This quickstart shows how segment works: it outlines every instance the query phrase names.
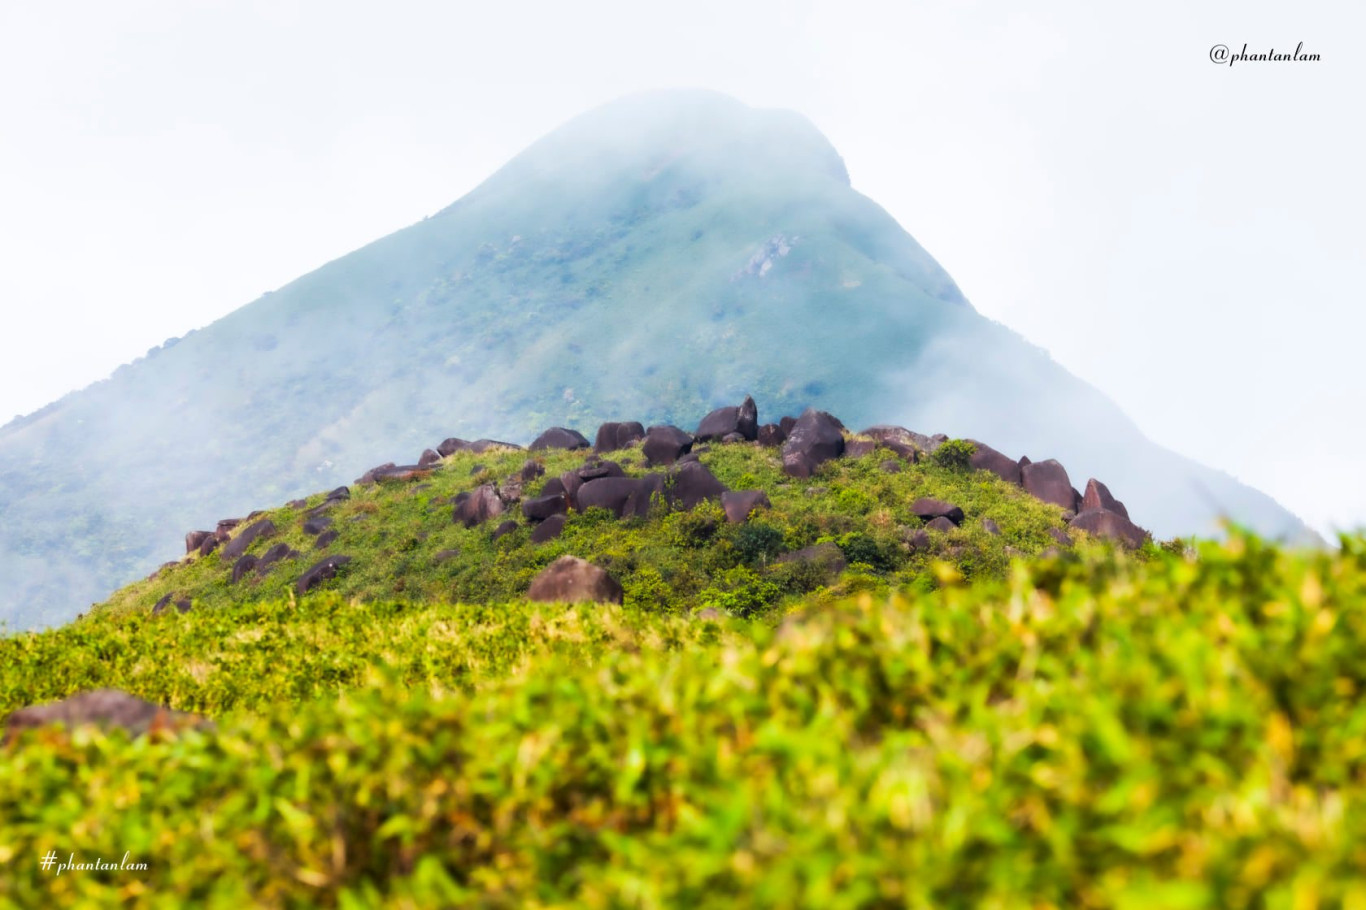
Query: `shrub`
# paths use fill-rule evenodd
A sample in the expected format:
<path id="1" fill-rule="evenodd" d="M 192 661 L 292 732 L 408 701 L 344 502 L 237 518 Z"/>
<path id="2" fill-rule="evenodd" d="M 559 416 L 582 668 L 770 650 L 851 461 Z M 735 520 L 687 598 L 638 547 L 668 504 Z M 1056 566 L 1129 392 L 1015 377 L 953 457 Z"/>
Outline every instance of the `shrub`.
<path id="1" fill-rule="evenodd" d="M 930 462 L 937 466 L 957 470 L 966 470 L 969 466 L 969 461 L 975 450 L 975 444 L 959 439 L 950 439 L 939 445 L 931 455 Z"/>

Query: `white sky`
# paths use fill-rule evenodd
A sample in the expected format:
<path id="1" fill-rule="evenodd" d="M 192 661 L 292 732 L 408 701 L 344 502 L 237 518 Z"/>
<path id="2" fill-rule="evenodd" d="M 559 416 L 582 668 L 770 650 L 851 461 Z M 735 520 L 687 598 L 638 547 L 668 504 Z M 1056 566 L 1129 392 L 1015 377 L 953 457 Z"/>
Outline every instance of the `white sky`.
<path id="1" fill-rule="evenodd" d="M 1366 525 L 1366 382 L 1361 349 L 1366 340 L 1366 181 L 1363 177 L 1366 7 L 1352 3 L 1151 2 L 1140 4 L 970 2 L 589 2 L 523 3 L 122 0 L 118 2 L 0 1 L 0 422 L 34 409 L 334 258 L 449 204 L 536 138 L 580 112 L 629 92 L 662 87 L 714 87 L 755 106 L 795 108 L 810 117 L 843 154 L 855 186 L 887 208 L 951 273 L 979 311 L 1012 327 L 1113 398 L 1155 440 L 1260 487 L 1322 530 Z M 1300 41 L 1320 62 L 1212 65 L 1210 47 L 1291 50 Z"/>

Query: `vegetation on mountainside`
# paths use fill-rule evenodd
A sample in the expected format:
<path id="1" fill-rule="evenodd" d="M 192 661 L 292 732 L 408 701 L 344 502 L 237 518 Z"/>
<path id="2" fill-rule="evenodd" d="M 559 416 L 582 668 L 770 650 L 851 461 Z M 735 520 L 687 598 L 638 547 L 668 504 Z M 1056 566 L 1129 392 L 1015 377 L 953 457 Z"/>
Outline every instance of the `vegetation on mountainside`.
<path id="1" fill-rule="evenodd" d="M 881 463 L 896 456 L 882 447 L 862 457 L 830 460 L 809 480 L 785 476 L 778 451 L 748 444 L 712 445 L 701 461 L 730 489 L 764 489 L 773 505 L 740 524 L 729 524 L 718 506 L 708 503 L 689 511 L 671 511 L 657 504 L 648 518 L 619 521 L 603 510 L 571 511 L 562 536 L 543 544 L 531 543 L 529 526 L 517 508 L 472 529 L 453 522 L 450 501 L 456 493 L 515 477 L 529 456 L 545 466 L 547 478 L 583 465 L 586 451 L 456 453 L 421 479 L 353 487 L 351 499 L 326 512 L 339 536 L 325 551 L 313 550 L 313 537 L 302 532 L 305 511 L 321 503 L 324 493 L 309 498 L 304 508 L 266 511 L 254 520 L 271 519 L 280 535 L 255 542 L 247 552 L 258 555 L 283 541 L 302 555 L 275 565 L 268 575 L 231 582 L 232 563 L 215 550 L 117 592 L 102 609 L 146 609 L 166 595 L 192 599 L 198 610 L 290 594 L 295 579 L 323 556 L 335 553 L 354 557 L 329 586 L 349 598 L 491 603 L 523 597 L 536 573 L 566 552 L 603 566 L 624 586 L 627 604 L 679 612 L 710 605 L 738 615 L 774 609 L 786 600 L 829 587 L 829 595 L 930 584 L 929 564 L 936 558 L 949 558 L 966 577 L 1004 576 L 1011 552 L 1034 556 L 1056 543 L 1047 530 L 1064 528 L 1060 511 L 987 472 L 898 461 L 898 473 L 883 471 Z M 923 523 L 909 508 L 923 495 L 949 500 L 967 513 L 961 528 L 947 534 L 931 533 L 929 546 L 916 550 L 906 542 Z M 809 564 L 778 562 L 779 556 L 827 540 L 839 546 L 851 569 L 837 582 Z M 630 476 L 645 474 L 639 445 L 603 456 L 621 462 Z M 519 529 L 494 540 L 496 525 L 515 517 Z M 540 491 L 544 478 L 526 483 L 525 497 Z M 999 537 L 982 528 L 986 518 L 1000 526 Z"/>
<path id="2" fill-rule="evenodd" d="M 852 597 L 794 612 L 781 622 L 700 619 L 633 606 L 349 602 L 335 592 L 150 616 L 146 611 L 105 611 L 61 629 L 0 639 L 0 710 L 102 684 L 212 715 L 216 730 L 137 739 L 85 730 L 28 732 L 0 754 L 0 902 L 20 906 L 682 906 L 1362 907 L 1366 891 L 1366 537 L 1345 538 L 1339 552 L 1290 553 L 1235 534 L 1227 545 L 1200 544 L 1198 559 L 1160 552 L 1140 557 L 1089 545 L 966 583 L 950 565 L 930 566 L 936 590 Z M 37 860 L 48 853 L 148 862 L 147 872 L 42 872 Z"/>

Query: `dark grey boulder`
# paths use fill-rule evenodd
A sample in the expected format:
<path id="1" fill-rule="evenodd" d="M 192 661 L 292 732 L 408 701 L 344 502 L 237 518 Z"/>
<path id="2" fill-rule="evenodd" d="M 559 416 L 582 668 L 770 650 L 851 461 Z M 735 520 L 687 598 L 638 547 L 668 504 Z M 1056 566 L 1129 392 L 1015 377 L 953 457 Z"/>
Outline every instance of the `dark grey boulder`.
<path id="1" fill-rule="evenodd" d="M 524 484 L 545 475 L 545 466 L 531 459 L 524 462 L 518 476 Z"/>
<path id="2" fill-rule="evenodd" d="M 558 537 L 563 531 L 567 519 L 564 514 L 555 514 L 543 521 L 532 531 L 530 538 L 532 543 L 541 544 Z"/>
<path id="3" fill-rule="evenodd" d="M 789 416 L 783 416 L 780 420 L 778 425 L 785 437 L 789 434 L 796 422 L 796 418 Z"/>
<path id="4" fill-rule="evenodd" d="M 374 483 L 378 474 L 384 471 L 397 467 L 396 463 L 388 462 L 370 469 L 354 482 L 358 485 L 366 485 Z"/>
<path id="5" fill-rule="evenodd" d="M 1116 512 L 1098 509 L 1081 512 L 1069 525 L 1070 529 L 1079 530 L 1097 536 L 1117 541 L 1131 548 L 1141 547 L 1150 537 L 1149 532 L 1136 525 L 1125 516 Z"/>
<path id="6" fill-rule="evenodd" d="M 231 570 L 231 580 L 233 584 L 237 583 L 254 569 L 258 561 L 257 557 L 252 555 L 244 555 L 235 562 Z"/>
<path id="7" fill-rule="evenodd" d="M 1087 483 L 1085 492 L 1082 496 L 1079 511 L 1083 512 L 1101 510 L 1117 513 L 1128 520 L 1129 514 L 1123 503 L 1114 498 L 1106 485 L 1094 478 L 1090 478 Z"/>
<path id="8" fill-rule="evenodd" d="M 278 543 L 265 552 L 257 562 L 255 567 L 258 574 L 264 574 L 270 570 L 274 564 L 283 560 L 297 556 L 297 552 L 292 550 L 286 543 Z"/>
<path id="9" fill-rule="evenodd" d="M 1000 529 L 996 522 L 989 518 L 984 518 L 981 523 L 984 531 L 993 536 L 1000 536 Z"/>
<path id="10" fill-rule="evenodd" d="M 847 441 L 843 455 L 846 458 L 860 458 L 873 452 L 879 446 L 876 441 L 865 439 L 856 439 Z"/>
<path id="11" fill-rule="evenodd" d="M 621 585 L 603 569 L 577 557 L 565 555 L 554 561 L 535 577 L 527 593 L 528 600 L 539 602 L 564 602 L 622 603 L 624 593 Z"/>
<path id="12" fill-rule="evenodd" d="M 492 539 L 496 540 L 506 535 L 515 531 L 518 527 L 516 522 L 512 520 L 508 520 L 499 524 L 491 535 Z"/>
<path id="13" fill-rule="evenodd" d="M 482 454 L 491 450 L 500 449 L 518 451 L 523 449 L 523 447 L 514 443 L 484 438 L 482 438 L 467 444 L 466 449 L 476 454 Z"/>
<path id="14" fill-rule="evenodd" d="M 223 541 L 217 534 L 205 539 L 199 548 L 199 553 L 201 557 L 206 556 L 213 552 Z"/>
<path id="15" fill-rule="evenodd" d="M 296 582 L 295 589 L 298 596 L 302 595 L 335 577 L 341 567 L 352 561 L 350 556 L 339 554 L 328 556 L 304 572 Z"/>
<path id="16" fill-rule="evenodd" d="M 839 457 L 844 453 L 845 443 L 842 433 L 842 423 L 826 412 L 808 408 L 795 422 L 782 449 L 784 457 L 784 470 L 796 476 L 809 476 L 814 469 L 825 461 Z M 804 467 L 793 466 L 797 472 L 789 471 L 788 456 L 800 456 L 805 463 Z"/>
<path id="17" fill-rule="evenodd" d="M 907 535 L 905 539 L 907 544 L 913 553 L 929 549 L 932 544 L 932 540 L 928 532 L 924 528 L 914 530 Z"/>
<path id="18" fill-rule="evenodd" d="M 582 434 L 575 430 L 563 427 L 552 427 L 541 433 L 531 444 L 529 448 L 532 452 L 548 449 L 560 449 L 571 450 L 589 448 L 591 444 Z"/>
<path id="19" fill-rule="evenodd" d="M 185 538 L 186 554 L 194 553 L 195 551 L 199 550 L 205 541 L 214 537 L 214 532 L 198 530 L 187 533 Z"/>
<path id="20" fill-rule="evenodd" d="M 1021 485 L 1021 464 L 988 445 L 976 440 L 965 440 L 974 446 L 974 451 L 969 460 L 969 466 L 976 470 L 986 470 L 995 474 L 1004 481 L 1017 485 Z"/>
<path id="21" fill-rule="evenodd" d="M 226 561 L 234 561 L 241 557 L 254 542 L 259 539 L 266 539 L 273 536 L 277 533 L 277 528 L 271 520 L 264 519 L 247 526 L 232 537 L 224 547 L 220 558 Z"/>
<path id="22" fill-rule="evenodd" d="M 1042 501 L 1056 505 L 1065 510 L 1074 510 L 1077 504 L 1073 488 L 1064 467 L 1053 458 L 1042 462 L 1025 464 L 1021 470 L 1021 485 L 1026 492 Z"/>
<path id="23" fill-rule="evenodd" d="M 347 500 L 351 497 L 349 487 L 345 486 L 341 486 L 329 492 L 326 497 L 326 501 L 342 501 Z"/>
<path id="24" fill-rule="evenodd" d="M 329 529 L 318 535 L 314 544 L 314 550 L 323 549 L 327 547 L 339 537 L 339 532 L 334 529 Z"/>
<path id="25" fill-rule="evenodd" d="M 173 600 L 174 594 L 168 593 L 158 600 L 154 605 L 151 611 L 153 615 L 160 615 L 174 606 L 177 612 L 181 614 L 188 612 L 191 608 L 191 601 L 185 597 L 177 600 Z"/>
<path id="26" fill-rule="evenodd" d="M 1056 528 L 1049 528 L 1046 533 L 1060 545 L 1064 547 L 1071 547 L 1073 542 L 1071 537 L 1063 530 Z"/>
<path id="27" fill-rule="evenodd" d="M 400 483 L 430 476 L 431 468 L 427 466 L 415 465 L 395 465 L 373 471 L 373 481 L 379 483 Z"/>
<path id="28" fill-rule="evenodd" d="M 932 445 L 931 438 L 903 427 L 892 425 L 877 425 L 861 431 L 859 435 L 871 438 L 904 459 L 913 463 L 918 461 L 921 453 L 927 453 Z"/>
<path id="29" fill-rule="evenodd" d="M 945 533 L 950 532 L 956 529 L 957 525 L 948 518 L 943 516 L 934 518 L 926 523 L 925 529 L 928 530 Z"/>
<path id="30" fill-rule="evenodd" d="M 426 467 L 433 466 L 441 460 L 442 456 L 434 449 L 425 449 L 418 460 L 419 467 Z"/>
<path id="31" fill-rule="evenodd" d="M 563 514 L 569 510 L 569 498 L 561 486 L 561 491 L 522 501 L 522 510 L 524 517 L 533 522 L 542 522 L 557 514 Z"/>
<path id="32" fill-rule="evenodd" d="M 560 475 L 560 481 L 571 508 L 577 508 L 577 495 L 578 489 L 583 485 L 583 480 L 575 471 L 569 471 Z"/>
<path id="33" fill-rule="evenodd" d="M 578 492 L 578 509 L 585 510 L 592 508 L 602 508 L 612 512 L 618 518 L 647 516 L 653 494 L 662 492 L 664 479 L 659 474 L 650 474 L 641 478 L 607 477 L 586 481 Z"/>
<path id="34" fill-rule="evenodd" d="M 224 540 L 232 531 L 242 523 L 242 519 L 224 519 L 217 522 L 215 534 Z"/>
<path id="35" fill-rule="evenodd" d="M 706 466 L 698 462 L 690 462 L 679 465 L 671 476 L 671 483 L 667 484 L 666 495 L 672 505 L 690 510 L 705 501 L 719 499 L 727 489 L 710 471 Z"/>
<path id="36" fill-rule="evenodd" d="M 470 444 L 468 441 L 458 438 L 452 437 L 444 440 L 438 445 L 436 450 L 441 457 L 448 457 L 457 452 L 466 450 Z"/>
<path id="37" fill-rule="evenodd" d="M 625 473 L 621 466 L 613 461 L 605 460 L 586 464 L 573 472 L 583 481 L 609 477 L 624 477 Z"/>
<path id="38" fill-rule="evenodd" d="M 706 415 L 700 423 L 694 436 L 699 441 L 722 440 L 735 433 L 741 438 L 735 441 L 755 441 L 758 431 L 757 408 L 752 397 L 747 397 L 742 405 L 718 408 Z"/>
<path id="39" fill-rule="evenodd" d="M 328 528 L 333 524 L 333 520 L 329 517 L 322 515 L 315 515 L 305 520 L 301 528 L 306 534 L 315 535 L 319 534 Z"/>
<path id="40" fill-rule="evenodd" d="M 24 707 L 12 712 L 6 720 L 5 739 L 7 743 L 26 730 L 57 724 L 69 728 L 91 725 L 104 729 L 121 728 L 134 737 L 154 732 L 172 732 L 190 728 L 210 729 L 212 724 L 200 715 L 174 710 L 142 699 L 118 689 L 104 688 L 80 693 L 58 701 Z"/>
<path id="41" fill-rule="evenodd" d="M 649 427 L 644 438 L 643 452 L 647 466 L 671 465 L 691 450 L 694 440 L 690 435 L 678 428 L 670 425 L 658 425 Z"/>
<path id="42" fill-rule="evenodd" d="M 641 423 L 634 421 L 627 422 L 605 422 L 599 428 L 595 436 L 594 451 L 601 453 L 610 452 L 626 448 L 643 439 L 645 435 L 645 429 Z"/>
<path id="43" fill-rule="evenodd" d="M 956 526 L 962 523 L 964 516 L 963 510 L 957 506 L 939 499 L 923 497 L 914 501 L 911 505 L 911 512 L 927 522 L 940 517 L 944 517 Z"/>
<path id="44" fill-rule="evenodd" d="M 847 562 L 840 548 L 832 542 L 824 542 L 784 554 L 777 558 L 777 563 L 806 563 L 814 565 L 823 570 L 828 579 L 833 579 L 847 568 Z"/>
<path id="45" fill-rule="evenodd" d="M 462 493 L 456 496 L 452 519 L 469 529 L 504 512 L 504 502 L 498 497 L 496 488 L 491 484 L 485 484 L 472 491 Z"/>
<path id="46" fill-rule="evenodd" d="M 900 473 L 902 470 L 900 462 L 893 459 L 889 459 L 882 461 L 879 465 L 880 469 L 886 473 Z"/>
<path id="47" fill-rule="evenodd" d="M 764 424 L 758 428 L 756 438 L 759 444 L 764 447 L 772 448 L 781 446 L 786 439 L 786 432 L 777 424 Z"/>
<path id="48" fill-rule="evenodd" d="M 728 522 L 737 523 L 746 521 L 751 513 L 759 509 L 771 509 L 771 503 L 765 492 L 761 490 L 744 490 L 742 491 L 726 491 L 721 494 L 721 504 L 726 514 Z"/>

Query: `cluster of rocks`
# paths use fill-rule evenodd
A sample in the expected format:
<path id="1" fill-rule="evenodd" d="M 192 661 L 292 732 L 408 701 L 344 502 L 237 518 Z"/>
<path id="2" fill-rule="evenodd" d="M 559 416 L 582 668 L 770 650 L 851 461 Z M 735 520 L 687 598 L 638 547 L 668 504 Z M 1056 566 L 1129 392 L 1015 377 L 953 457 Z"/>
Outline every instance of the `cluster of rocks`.
<path id="1" fill-rule="evenodd" d="M 772 507 L 764 490 L 730 490 L 699 460 L 712 444 L 749 443 L 780 450 L 785 474 L 808 479 L 828 460 L 868 455 L 881 446 L 898 457 L 881 462 L 882 469 L 893 473 L 934 453 L 949 438 L 942 434 L 927 436 L 899 426 L 876 425 L 851 436 L 841 421 L 827 412 L 812 409 L 774 423 L 760 424 L 756 403 L 748 396 L 740 405 L 711 410 L 692 433 L 671 425 L 644 426 L 636 421 L 602 423 L 592 443 L 576 430 L 556 426 L 543 431 L 526 450 L 584 450 L 584 464 L 532 487 L 546 474 L 542 463 L 528 459 L 516 474 L 457 495 L 451 500 L 453 521 L 470 528 L 501 518 L 492 535 L 498 538 L 517 529 L 516 512 L 532 528 L 531 541 L 542 544 L 559 536 L 570 513 L 600 507 L 620 519 L 647 515 L 653 502 L 661 499 L 671 508 L 690 509 L 705 501 L 719 501 L 729 522 L 744 522 L 756 511 Z M 1127 510 L 1098 479 L 1089 479 L 1084 493 L 1075 490 L 1064 467 L 1055 460 L 1012 459 L 984 443 L 969 439 L 974 448 L 968 462 L 973 469 L 988 470 L 1042 501 L 1060 506 L 1068 526 L 1137 547 L 1150 535 L 1130 520 Z M 231 563 L 231 582 L 267 575 L 277 564 L 303 555 L 281 542 L 257 557 L 246 552 L 255 542 L 279 533 L 273 522 L 256 512 L 243 519 L 224 519 L 214 531 L 193 531 L 186 535 L 186 552 L 206 556 L 221 547 L 220 559 Z M 489 439 L 470 441 L 452 437 L 423 452 L 414 465 L 377 465 L 355 481 L 360 485 L 418 480 L 427 477 L 442 460 L 457 453 L 523 449 L 515 444 Z M 925 525 L 909 534 L 907 542 L 914 550 L 930 546 L 930 532 L 949 532 L 966 520 L 960 506 L 924 497 L 910 506 Z M 339 487 L 304 515 L 302 529 L 314 538 L 314 551 L 326 549 L 339 536 L 326 512 L 350 497 L 349 487 Z M 300 595 L 333 577 L 352 558 L 337 553 L 313 564 L 294 581 Z M 603 456 L 639 444 L 645 468 L 657 468 L 638 477 L 627 476 L 622 463 Z M 189 601 L 166 595 L 153 611 L 189 610 Z M 1063 530 L 1054 528 L 1053 535 L 1062 546 L 1072 542 Z M 984 517 L 981 524 L 989 533 L 1000 534 L 994 522 Z M 289 505 L 302 509 L 307 503 L 298 499 Z"/>

